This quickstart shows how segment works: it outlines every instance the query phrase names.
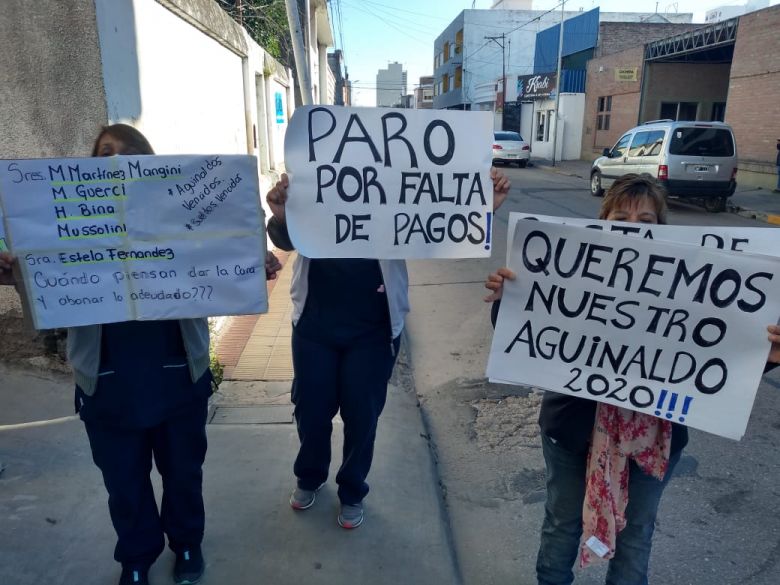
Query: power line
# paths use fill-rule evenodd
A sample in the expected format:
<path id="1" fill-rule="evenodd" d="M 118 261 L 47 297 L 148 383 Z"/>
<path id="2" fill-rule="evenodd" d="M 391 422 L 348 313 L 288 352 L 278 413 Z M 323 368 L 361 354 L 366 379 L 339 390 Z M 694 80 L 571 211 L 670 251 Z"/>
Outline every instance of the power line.
<path id="1" fill-rule="evenodd" d="M 409 36 L 410 30 L 417 34 L 428 35 L 430 30 L 426 27 L 421 27 L 416 23 L 405 18 L 391 13 L 383 12 L 376 12 L 376 9 L 365 6 L 361 2 L 361 5 L 357 5 L 351 4 L 352 7 L 362 11 L 378 19 L 384 24 L 390 25 L 398 31 L 401 26 L 404 30 L 399 31 Z M 411 38 L 420 41 L 419 37 L 411 36 Z"/>
<path id="2" fill-rule="evenodd" d="M 430 41 L 424 41 L 412 35 L 401 28 L 388 19 L 377 14 L 368 8 L 360 7 L 356 5 L 348 4 L 351 8 L 359 10 L 370 15 L 396 30 L 405 36 L 418 43 L 423 45 L 430 46 Z"/>
<path id="3" fill-rule="evenodd" d="M 404 9 L 374 1 L 370 0 L 362 0 L 362 4 L 370 4 L 375 6 L 384 8 L 389 10 L 393 10 L 427 18 L 438 20 L 449 21 L 450 19 L 446 17 L 436 16 L 409 10 Z"/>

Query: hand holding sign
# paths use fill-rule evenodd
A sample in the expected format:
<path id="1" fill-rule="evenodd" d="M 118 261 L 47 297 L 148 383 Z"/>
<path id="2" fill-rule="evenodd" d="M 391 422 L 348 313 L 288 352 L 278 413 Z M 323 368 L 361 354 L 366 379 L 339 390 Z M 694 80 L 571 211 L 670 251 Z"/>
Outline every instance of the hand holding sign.
<path id="1" fill-rule="evenodd" d="M 280 179 L 268 193 L 266 199 L 273 215 L 276 219 L 283 223 L 286 221 L 286 206 L 288 195 L 289 179 L 287 174 L 283 173 Z"/>
<path id="2" fill-rule="evenodd" d="M 0 252 L 0 285 L 15 285 L 16 282 L 12 271 L 14 262 L 16 261 L 15 257 L 9 252 Z"/>
<path id="3" fill-rule="evenodd" d="M 774 364 L 780 363 L 780 326 L 776 325 L 770 325 L 766 328 L 769 333 L 768 338 L 772 345 L 770 351 L 767 361 Z"/>

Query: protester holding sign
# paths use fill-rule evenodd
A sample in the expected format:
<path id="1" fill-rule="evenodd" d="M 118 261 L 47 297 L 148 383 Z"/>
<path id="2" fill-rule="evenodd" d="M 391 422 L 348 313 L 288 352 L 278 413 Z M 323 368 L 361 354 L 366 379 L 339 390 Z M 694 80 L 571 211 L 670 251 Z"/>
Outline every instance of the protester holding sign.
<path id="1" fill-rule="evenodd" d="M 340 526 L 349 529 L 360 527 L 364 519 L 363 500 L 370 490 L 366 480 L 371 464 L 378 420 L 386 401 L 387 387 L 399 348 L 405 315 L 409 311 L 407 270 L 405 260 L 335 259 L 315 259 L 299 256 L 295 263 L 291 291 L 294 308 L 292 341 L 294 376 L 292 394 L 300 446 L 293 470 L 298 482 L 290 498 L 291 508 L 304 511 L 314 504 L 317 492 L 327 479 L 331 456 L 332 419 L 339 411 L 344 424 L 343 461 L 336 478 L 341 506 L 337 519 Z M 275 245 L 285 251 L 295 247 L 287 230 L 285 208 L 289 183 L 287 175 L 283 176 L 266 197 L 274 216 L 268 222 L 268 233 Z M 501 172 L 491 169 L 496 201 L 504 201 L 509 190 L 509 181 Z"/>
<path id="2" fill-rule="evenodd" d="M 109 497 L 109 512 L 118 537 L 114 557 L 123 565 L 119 585 L 148 584 L 147 572 L 165 547 L 165 534 L 176 557 L 173 576 L 176 583 L 195 583 L 205 570 L 201 548 L 205 519 L 202 492 L 202 466 L 207 448 L 206 425 L 208 399 L 212 392 L 213 380 L 209 365 L 209 332 L 207 318 L 177 320 L 133 321 L 68 328 L 68 357 L 76 379 L 75 407 L 85 425 L 95 463 L 100 468 Z M 95 142 L 91 156 L 136 155 L 153 155 L 152 147 L 143 135 L 131 126 L 116 124 L 103 128 Z M 152 458 L 163 479 L 162 509 L 158 512 L 150 476 Z M 0 284 L 15 284 L 10 270 L 15 258 L 3 252 L 0 256 Z M 273 278 L 281 266 L 271 253 L 266 258 L 266 277 Z"/>
<path id="3" fill-rule="evenodd" d="M 572 568 L 581 545 L 581 565 L 591 562 L 593 554 L 610 560 L 606 583 L 647 583 L 647 573 L 655 520 L 661 496 L 688 439 L 687 427 L 663 419 L 611 405 L 548 391 L 543 397 L 539 421 L 542 433 L 542 445 L 547 471 L 547 499 L 537 562 L 537 577 L 540 585 L 570 584 L 573 580 Z M 637 223 L 666 224 L 666 207 L 664 190 L 650 177 L 626 175 L 614 183 L 603 201 L 600 219 Z M 485 286 L 493 292 L 485 300 L 494 302 L 492 316 L 495 324 L 505 279 L 515 280 L 515 274 L 507 268 L 502 268 L 489 276 Z M 780 362 L 780 327 L 771 324 L 768 328 L 772 348 L 769 361 Z"/>

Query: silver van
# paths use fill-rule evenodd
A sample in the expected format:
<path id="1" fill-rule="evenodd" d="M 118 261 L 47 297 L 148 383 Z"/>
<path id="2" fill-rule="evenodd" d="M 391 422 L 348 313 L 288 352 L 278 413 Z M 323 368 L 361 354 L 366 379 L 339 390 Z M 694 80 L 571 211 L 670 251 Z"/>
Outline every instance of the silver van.
<path id="1" fill-rule="evenodd" d="M 609 188 L 616 178 L 628 173 L 646 173 L 658 179 L 665 187 L 670 196 L 675 197 L 701 200 L 708 211 L 716 212 L 725 210 L 727 198 L 733 195 L 736 188 L 737 156 L 735 141 L 731 127 L 721 122 L 705 122 L 657 120 L 642 124 L 626 132 L 611 149 L 604 149 L 603 155 L 593 162 L 590 175 L 591 193 L 595 196 L 602 196 L 604 189 Z"/>

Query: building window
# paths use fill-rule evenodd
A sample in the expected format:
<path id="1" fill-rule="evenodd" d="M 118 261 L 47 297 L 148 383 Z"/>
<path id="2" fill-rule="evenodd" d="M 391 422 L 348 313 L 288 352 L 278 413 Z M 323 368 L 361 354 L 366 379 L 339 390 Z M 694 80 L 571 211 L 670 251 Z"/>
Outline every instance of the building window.
<path id="1" fill-rule="evenodd" d="M 445 42 L 443 49 L 443 62 L 445 63 L 449 61 L 450 57 L 450 44 L 449 42 Z"/>
<path id="2" fill-rule="evenodd" d="M 712 104 L 711 121 L 718 121 L 722 122 L 725 120 L 725 116 L 726 102 L 716 102 Z"/>
<path id="3" fill-rule="evenodd" d="M 462 52 L 463 40 L 463 29 L 462 29 L 456 33 L 455 42 L 455 54 L 459 54 Z"/>
<path id="4" fill-rule="evenodd" d="M 462 87 L 462 66 L 458 66 L 455 71 L 454 86 L 455 90 Z"/>
<path id="5" fill-rule="evenodd" d="M 612 101 L 612 96 L 603 96 L 598 98 L 597 130 L 610 130 L 610 124 Z"/>
<path id="6" fill-rule="evenodd" d="M 442 80 L 442 93 L 446 93 L 450 91 L 449 84 L 450 79 L 448 74 L 444 74 Z"/>
<path id="7" fill-rule="evenodd" d="M 660 108 L 660 118 L 665 119 L 689 121 L 693 121 L 697 120 L 698 110 L 699 103 L 695 102 L 662 102 Z"/>
<path id="8" fill-rule="evenodd" d="M 433 91 L 430 89 L 426 88 L 424 89 L 423 90 L 423 97 L 422 101 L 425 102 L 432 102 L 433 100 Z"/>

